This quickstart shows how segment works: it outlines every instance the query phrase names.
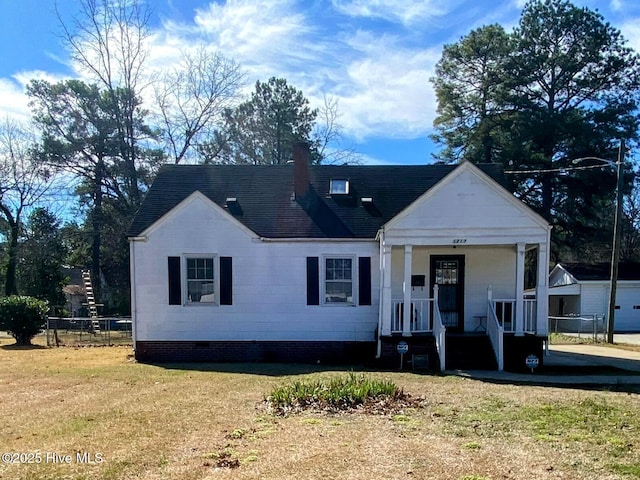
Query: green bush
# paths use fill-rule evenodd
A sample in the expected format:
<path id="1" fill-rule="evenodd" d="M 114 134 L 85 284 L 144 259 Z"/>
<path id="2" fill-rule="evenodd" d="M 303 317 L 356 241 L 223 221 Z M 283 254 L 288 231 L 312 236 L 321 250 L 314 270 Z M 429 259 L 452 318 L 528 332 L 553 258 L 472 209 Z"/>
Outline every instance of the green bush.
<path id="1" fill-rule="evenodd" d="M 17 346 L 31 345 L 31 339 L 36 335 L 41 332 L 45 325 L 48 308 L 48 302 L 31 297 L 25 296 L 10 296 L 0 300 L 0 329 L 5 330 L 15 338 Z"/>
<path id="2" fill-rule="evenodd" d="M 281 413 L 297 408 L 316 408 L 334 410 L 345 410 L 382 399 L 391 400 L 404 399 L 407 395 L 390 380 L 380 380 L 368 378 L 364 374 L 358 375 L 350 371 L 349 376 L 330 379 L 327 383 L 319 380 L 308 382 L 297 381 L 274 388 L 265 399 L 277 413 Z"/>

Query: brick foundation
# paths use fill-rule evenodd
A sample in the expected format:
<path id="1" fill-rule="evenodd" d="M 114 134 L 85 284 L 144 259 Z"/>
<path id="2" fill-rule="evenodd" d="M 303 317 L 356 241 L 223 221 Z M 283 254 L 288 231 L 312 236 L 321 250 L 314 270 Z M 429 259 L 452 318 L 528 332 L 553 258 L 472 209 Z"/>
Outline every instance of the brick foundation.
<path id="1" fill-rule="evenodd" d="M 504 340 L 504 370 L 514 372 L 530 372 L 525 363 L 527 357 L 532 354 L 538 357 L 539 363 L 537 370 L 540 370 L 543 365 L 544 356 L 543 351 L 544 341 L 548 338 L 546 337 L 531 335 L 528 334 L 523 336 L 505 335 Z"/>
<path id="2" fill-rule="evenodd" d="M 137 341 L 135 347 L 135 358 L 142 362 L 260 362 L 350 364 L 372 363 L 375 359 L 376 347 L 376 342 L 333 342 L 309 341 Z"/>
<path id="3" fill-rule="evenodd" d="M 400 341 L 405 341 L 409 346 L 408 353 L 404 355 L 403 361 L 404 361 L 403 369 L 407 370 L 416 369 L 425 369 L 435 371 L 439 370 L 439 358 L 435 344 L 435 338 L 431 335 L 422 336 L 420 335 L 415 335 L 410 337 L 394 336 L 382 337 L 381 353 L 381 357 L 378 362 L 381 367 L 397 369 L 400 367 L 400 355 L 397 350 L 397 346 Z M 412 365 L 414 360 L 417 365 Z M 426 364 L 422 363 L 426 360 Z"/>

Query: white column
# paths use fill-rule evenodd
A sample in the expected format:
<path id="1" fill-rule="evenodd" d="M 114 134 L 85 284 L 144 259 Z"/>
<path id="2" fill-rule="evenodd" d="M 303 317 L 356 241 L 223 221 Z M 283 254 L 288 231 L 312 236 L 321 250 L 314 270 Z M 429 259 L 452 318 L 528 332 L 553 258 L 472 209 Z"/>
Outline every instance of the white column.
<path id="1" fill-rule="evenodd" d="M 412 308 L 411 301 L 412 291 L 411 284 L 412 262 L 412 245 L 404 245 L 404 271 L 403 294 L 403 300 L 404 304 L 403 313 L 403 336 L 411 336 L 411 318 Z"/>
<path id="2" fill-rule="evenodd" d="M 391 277 L 391 256 L 392 246 L 384 244 L 382 250 L 383 255 L 382 258 L 382 323 L 381 335 L 387 336 L 391 334 L 392 304 Z"/>
<path id="3" fill-rule="evenodd" d="M 536 331 L 538 336 L 543 336 L 548 334 L 548 323 L 549 309 L 548 290 L 549 264 L 547 244 L 538 244 L 538 256 L 537 263 L 538 267 L 536 293 L 537 319 Z"/>
<path id="4" fill-rule="evenodd" d="M 524 336 L 524 280 L 525 258 L 525 243 L 518 243 L 517 246 L 516 271 L 516 292 L 515 315 L 514 322 L 515 320 L 515 336 Z"/>

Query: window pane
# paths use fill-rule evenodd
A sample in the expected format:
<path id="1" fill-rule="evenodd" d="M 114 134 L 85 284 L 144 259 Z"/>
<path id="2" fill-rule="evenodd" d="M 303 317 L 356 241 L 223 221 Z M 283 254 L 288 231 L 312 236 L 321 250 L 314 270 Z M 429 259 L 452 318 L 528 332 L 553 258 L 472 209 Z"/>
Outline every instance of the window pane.
<path id="1" fill-rule="evenodd" d="M 187 258 L 187 298 L 188 302 L 200 302 L 202 303 L 215 301 L 214 258 Z"/>
<path id="2" fill-rule="evenodd" d="M 353 266 L 353 262 L 351 258 L 327 258 L 325 261 L 325 303 L 336 303 L 340 304 L 353 303 L 353 281 L 352 283 L 353 274 L 352 270 Z"/>
<path id="3" fill-rule="evenodd" d="M 326 286 L 325 301 L 327 303 L 349 303 L 353 301 L 352 292 L 352 282 L 333 281 L 331 282 L 327 282 Z"/>

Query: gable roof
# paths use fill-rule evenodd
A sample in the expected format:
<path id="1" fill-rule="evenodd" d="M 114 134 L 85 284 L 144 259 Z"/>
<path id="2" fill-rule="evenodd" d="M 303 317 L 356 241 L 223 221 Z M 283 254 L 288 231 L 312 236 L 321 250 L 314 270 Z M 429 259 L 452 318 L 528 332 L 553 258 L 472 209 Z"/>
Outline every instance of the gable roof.
<path id="1" fill-rule="evenodd" d="M 162 167 L 147 194 L 128 231 L 130 237 L 137 237 L 195 191 L 199 191 L 219 206 L 226 209 L 239 221 L 258 235 L 268 238 L 374 238 L 380 228 L 455 169 L 456 165 L 380 166 L 337 166 L 325 165 L 309 167 L 310 190 L 304 198 L 296 200 L 292 197 L 294 190 L 294 165 L 166 165 Z M 349 181 L 349 195 L 339 196 L 328 194 L 331 179 L 345 179 Z M 505 181 L 501 167 L 494 163 L 477 166 L 492 178 L 504 185 Z M 236 208 L 227 208 L 226 198 L 237 198 Z M 372 198 L 372 205 L 363 205 L 361 198 Z"/>
<path id="2" fill-rule="evenodd" d="M 555 269 L 560 266 L 578 281 L 588 281 L 609 280 L 611 264 L 608 262 L 602 262 L 600 263 L 564 263 L 556 265 Z M 618 280 L 640 280 L 640 263 L 636 262 L 620 262 L 618 269 Z"/>

